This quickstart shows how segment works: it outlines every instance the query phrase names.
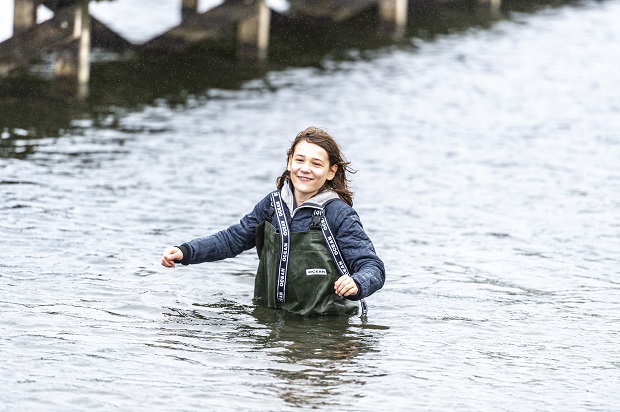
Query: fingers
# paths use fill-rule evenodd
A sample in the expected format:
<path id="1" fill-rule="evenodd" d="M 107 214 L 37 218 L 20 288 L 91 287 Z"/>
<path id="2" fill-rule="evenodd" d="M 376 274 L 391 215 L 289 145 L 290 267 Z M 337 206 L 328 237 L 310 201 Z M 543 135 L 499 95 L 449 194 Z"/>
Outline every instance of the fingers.
<path id="1" fill-rule="evenodd" d="M 164 250 L 161 262 L 162 265 L 166 267 L 175 267 L 175 261 L 183 260 L 183 253 L 179 248 L 175 247 L 169 247 Z"/>
<path id="2" fill-rule="evenodd" d="M 162 265 L 166 267 L 175 267 L 175 265 L 174 263 L 167 260 L 168 259 L 163 258 L 161 262 Z"/>
<path id="3" fill-rule="evenodd" d="M 350 296 L 358 294 L 358 288 L 354 280 L 349 276 L 343 275 L 336 281 L 334 285 L 335 293 L 341 296 Z"/>

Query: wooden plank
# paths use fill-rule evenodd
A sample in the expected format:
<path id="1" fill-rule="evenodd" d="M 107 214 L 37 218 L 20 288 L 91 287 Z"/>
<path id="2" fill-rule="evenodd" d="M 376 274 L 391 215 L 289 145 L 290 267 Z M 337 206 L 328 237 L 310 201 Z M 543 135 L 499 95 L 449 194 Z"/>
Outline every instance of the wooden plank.
<path id="1" fill-rule="evenodd" d="M 72 5 L 81 0 L 39 0 L 40 4 L 44 5 L 45 6 L 49 9 L 54 12 L 61 9 L 66 7 Z"/>
<path id="2" fill-rule="evenodd" d="M 494 13 L 498 13 L 501 8 L 501 0 L 475 0 L 475 3 L 477 7 L 484 10 L 488 10 Z"/>
<path id="3" fill-rule="evenodd" d="M 197 14 L 198 2 L 198 0 L 182 0 L 181 11 L 182 20 L 184 20 L 191 16 Z"/>
<path id="4" fill-rule="evenodd" d="M 377 0 L 291 0 L 291 14 L 295 17 L 308 17 L 319 20 L 330 20 L 336 22 L 340 22 L 353 17 L 356 15 L 377 5 Z"/>
<path id="5" fill-rule="evenodd" d="M 59 46 L 71 42 L 74 38 L 74 22 L 76 6 L 72 5 L 61 10 L 51 19 L 14 36 L 5 41 L 0 44 L 0 75 L 5 75 L 16 68 L 23 66 L 39 58 L 43 54 Z"/>
<path id="6" fill-rule="evenodd" d="M 90 34 L 91 21 L 88 6 L 88 2 L 82 2 L 80 6 L 76 8 L 73 31 L 74 40 L 69 43 L 56 48 L 56 63 L 54 68 L 55 80 L 55 89 L 66 94 L 76 95 L 79 99 L 85 99 L 88 95 L 88 85 L 90 77 L 90 51 L 91 47 Z"/>
<path id="7" fill-rule="evenodd" d="M 260 2 L 257 12 L 237 24 L 237 55 L 240 60 L 253 61 L 263 60 L 267 58 L 267 53 L 269 41 L 271 13 L 271 11 L 265 2 Z"/>
<path id="8" fill-rule="evenodd" d="M 100 48 L 115 51 L 121 51 L 130 49 L 134 47 L 134 45 L 100 21 L 91 15 L 90 17 L 91 23 L 91 43 L 93 48 Z"/>
<path id="9" fill-rule="evenodd" d="M 190 45 L 209 39 L 215 39 L 223 36 L 229 32 L 234 34 L 234 30 L 238 23 L 256 14 L 258 5 L 247 5 L 240 1 L 229 1 L 206 12 L 190 16 L 179 25 L 147 42 L 140 47 L 141 49 L 154 51 L 161 50 L 184 51 Z"/>
<path id="10" fill-rule="evenodd" d="M 378 0 L 378 7 L 381 24 L 384 30 L 392 33 L 395 38 L 403 37 L 407 22 L 407 18 L 408 0 Z"/>
<path id="11" fill-rule="evenodd" d="M 123 37 L 111 29 L 105 24 L 97 19 L 93 16 L 90 16 L 91 22 L 91 41 L 92 47 L 96 47 L 108 50 L 119 51 L 127 50 L 132 48 L 133 44 L 128 41 Z M 45 6 L 52 11 L 55 12 L 61 8 L 76 2 L 78 0 L 40 0 L 41 4 Z"/>
<path id="12" fill-rule="evenodd" d="M 13 33 L 18 34 L 36 25 L 37 17 L 37 0 L 14 0 L 14 26 Z"/>

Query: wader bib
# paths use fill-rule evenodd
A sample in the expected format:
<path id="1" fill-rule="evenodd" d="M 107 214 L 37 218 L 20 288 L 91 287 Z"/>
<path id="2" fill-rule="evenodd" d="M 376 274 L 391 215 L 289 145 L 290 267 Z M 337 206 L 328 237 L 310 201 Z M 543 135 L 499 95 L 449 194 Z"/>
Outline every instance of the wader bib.
<path id="1" fill-rule="evenodd" d="M 272 193 L 272 205 L 278 221 L 279 231 L 268 221 L 262 222 L 256 229 L 256 242 L 258 255 L 260 260 L 255 280 L 254 301 L 261 305 L 285 310 L 302 315 L 345 314 L 358 314 L 358 304 L 344 297 L 338 296 L 334 291 L 334 283 L 343 273 L 348 275 L 348 271 L 325 219 L 323 207 L 316 205 L 311 205 L 315 210 L 312 224 L 308 231 L 292 233 L 290 232 L 279 193 Z M 366 304 L 362 302 L 362 316 L 366 315 Z M 326 242 L 330 244 L 330 248 L 327 247 Z"/>

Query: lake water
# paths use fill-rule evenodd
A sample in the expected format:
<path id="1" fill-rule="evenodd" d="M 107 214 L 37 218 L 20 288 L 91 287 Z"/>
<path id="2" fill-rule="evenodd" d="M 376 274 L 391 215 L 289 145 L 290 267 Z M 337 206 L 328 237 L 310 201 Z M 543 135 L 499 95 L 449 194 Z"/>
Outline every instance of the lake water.
<path id="1" fill-rule="evenodd" d="M 236 88 L 214 87 L 186 94 L 181 104 L 171 104 L 163 81 L 159 96 L 142 105 L 108 105 L 102 118 L 85 112 L 54 124 L 65 113 L 62 104 L 50 99 L 52 114 L 29 123 L 16 112 L 0 121 L 0 246 L 0 410 L 215 410 L 248 411 L 306 409 L 368 411 L 386 410 L 613 411 L 620 410 L 620 1 L 613 0 L 543 8 L 534 13 L 511 12 L 495 23 L 367 50 L 349 49 L 347 58 L 323 57 L 319 65 L 268 70 L 240 82 Z M 354 168 L 355 207 L 387 268 L 386 286 L 367 300 L 370 308 L 368 323 L 356 317 L 301 318 L 254 307 L 251 301 L 257 259 L 254 250 L 221 262 L 166 270 L 159 264 L 162 249 L 232 225 L 271 189 L 285 164 L 285 152 L 296 133 L 310 125 L 324 126 L 338 139 Z M 18 107 L 29 96 L 12 98 Z"/>

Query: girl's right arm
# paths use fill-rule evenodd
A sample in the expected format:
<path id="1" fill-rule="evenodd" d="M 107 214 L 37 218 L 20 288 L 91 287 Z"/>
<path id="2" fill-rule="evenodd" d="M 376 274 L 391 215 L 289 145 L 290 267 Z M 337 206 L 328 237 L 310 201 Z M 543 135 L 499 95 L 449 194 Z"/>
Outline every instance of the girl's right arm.
<path id="1" fill-rule="evenodd" d="M 246 250 L 250 249 L 256 245 L 255 234 L 255 229 L 265 218 L 268 212 L 270 204 L 270 197 L 267 196 L 254 207 L 253 211 L 243 217 L 238 224 L 233 225 L 226 229 L 211 235 L 195 239 L 176 247 L 167 248 L 164 252 L 163 265 L 169 267 L 173 267 L 175 263 L 181 263 L 185 265 L 198 263 L 215 261 L 236 256 Z"/>

